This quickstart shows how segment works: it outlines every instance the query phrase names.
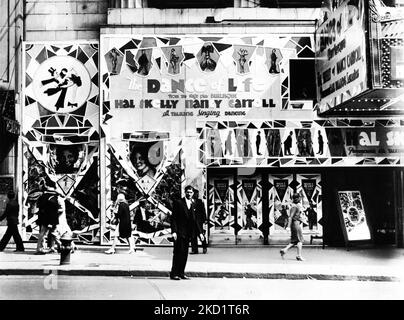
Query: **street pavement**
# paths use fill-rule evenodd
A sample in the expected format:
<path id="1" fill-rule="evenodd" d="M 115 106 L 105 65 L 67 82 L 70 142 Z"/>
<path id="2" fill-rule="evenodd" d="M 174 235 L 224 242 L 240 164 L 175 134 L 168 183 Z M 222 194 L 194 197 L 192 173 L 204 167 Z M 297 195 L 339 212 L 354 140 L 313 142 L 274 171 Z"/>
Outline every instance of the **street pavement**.
<path id="1" fill-rule="evenodd" d="M 189 255 L 186 270 L 186 274 L 191 277 L 220 278 L 251 278 L 301 280 L 305 279 L 332 280 L 383 281 L 404 281 L 404 249 L 392 247 L 376 247 L 350 248 L 348 252 L 345 248 L 334 248 L 306 245 L 303 249 L 303 254 L 305 261 L 296 261 L 296 249 L 292 248 L 282 260 L 279 251 L 282 246 L 266 246 L 208 247 L 208 254 Z M 128 247 L 117 247 L 116 253 L 112 255 L 105 254 L 106 246 L 94 246 L 78 245 L 79 249 L 71 255 L 70 264 L 66 265 L 60 265 L 60 254 L 56 253 L 43 255 L 35 255 L 35 243 L 25 243 L 26 252 L 14 252 L 15 246 L 9 245 L 0 255 L 0 275 L 44 275 L 55 272 L 60 275 L 157 277 L 168 277 L 172 260 L 172 247 L 165 247 L 143 246 L 133 254 L 127 254 Z"/>

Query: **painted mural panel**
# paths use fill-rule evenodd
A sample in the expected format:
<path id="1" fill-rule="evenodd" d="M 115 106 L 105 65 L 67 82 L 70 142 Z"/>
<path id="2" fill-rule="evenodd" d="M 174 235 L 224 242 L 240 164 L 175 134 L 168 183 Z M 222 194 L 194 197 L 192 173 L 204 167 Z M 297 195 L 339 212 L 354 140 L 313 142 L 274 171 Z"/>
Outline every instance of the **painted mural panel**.
<path id="1" fill-rule="evenodd" d="M 44 190 L 45 183 L 49 179 L 55 182 L 58 192 L 65 202 L 67 222 L 76 240 L 86 243 L 92 243 L 99 240 L 100 215 L 99 166 L 99 98 L 98 75 L 98 42 L 55 42 L 53 43 L 24 43 L 24 70 L 25 80 L 23 88 L 24 100 L 22 117 L 23 151 L 24 155 L 23 162 L 24 169 L 23 184 L 23 233 L 25 240 L 35 240 L 38 234 L 36 201 Z"/>
<path id="2" fill-rule="evenodd" d="M 296 189 L 297 193 L 301 194 L 301 202 L 304 209 L 304 212 L 307 218 L 307 224 L 303 224 L 303 234 L 312 234 L 322 236 L 323 232 L 322 223 L 323 225 L 322 216 L 322 196 L 321 179 L 321 175 L 317 174 L 297 174 L 296 177 L 297 184 Z"/>
<path id="3" fill-rule="evenodd" d="M 268 174 L 269 190 L 269 213 L 270 231 L 270 235 L 275 235 L 279 234 L 290 235 L 290 228 L 288 227 L 289 211 L 291 202 L 292 204 L 293 184 L 293 174 Z"/>
<path id="4" fill-rule="evenodd" d="M 209 203 L 208 210 L 209 226 L 210 238 L 220 235 L 234 236 L 235 232 L 235 216 L 234 181 L 232 176 L 224 176 L 220 177 L 214 177 L 209 179 L 208 188 Z"/>
<path id="5" fill-rule="evenodd" d="M 237 195 L 237 218 L 239 229 L 237 233 L 238 239 L 237 241 L 242 243 L 248 240 L 258 240 L 262 234 L 262 184 L 261 177 L 257 176 L 247 177 L 238 176 Z"/>
<path id="6" fill-rule="evenodd" d="M 164 133 L 150 132 L 146 135 L 141 136 L 133 134 L 124 136 L 124 144 L 115 146 L 123 148 L 116 149 L 109 145 L 108 150 L 110 175 L 107 179 L 111 200 L 108 204 L 104 228 L 104 242 L 110 241 L 116 227 L 112 222 L 114 215 L 114 202 L 119 192 L 125 192 L 130 208 L 133 224 L 133 234 L 138 244 L 170 244 L 171 231 L 169 222 L 173 200 L 181 197 L 181 188 L 184 170 L 180 145 L 175 148 L 170 144 L 175 140 L 166 141 Z M 170 153 L 166 152 L 167 147 L 174 151 Z"/>
<path id="7" fill-rule="evenodd" d="M 332 120 L 282 120 L 264 121 L 260 120 L 242 121 L 220 121 L 198 122 L 199 133 L 199 166 L 209 166 L 278 167 L 307 166 L 347 166 L 376 165 L 399 166 L 404 159 L 404 126 L 401 118 L 391 119 L 376 119 L 360 120 L 356 119 Z"/>

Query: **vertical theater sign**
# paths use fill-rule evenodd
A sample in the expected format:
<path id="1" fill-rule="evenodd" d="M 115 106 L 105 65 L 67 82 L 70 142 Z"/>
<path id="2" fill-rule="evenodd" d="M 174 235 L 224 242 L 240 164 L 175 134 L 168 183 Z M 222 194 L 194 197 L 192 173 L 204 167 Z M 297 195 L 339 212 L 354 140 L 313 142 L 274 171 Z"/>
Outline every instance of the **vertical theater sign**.
<path id="1" fill-rule="evenodd" d="M 81 241 L 91 243 L 99 240 L 99 223 L 100 219 L 99 202 L 99 99 L 98 76 L 98 43 L 85 42 L 83 43 L 25 43 L 24 49 L 25 53 L 24 65 L 25 79 L 23 90 L 24 99 L 22 115 L 23 119 L 23 209 L 23 218 L 24 236 L 26 240 L 35 240 L 39 231 L 37 222 L 37 200 L 44 190 L 45 183 L 50 180 L 55 181 L 59 193 L 65 202 L 67 222 L 77 238 Z"/>
<path id="2" fill-rule="evenodd" d="M 404 50 L 402 30 L 404 23 L 404 10 L 400 8 L 382 6 L 379 0 L 360 1 L 342 1 L 327 14 L 316 30 L 316 71 L 318 110 L 322 116 L 337 116 L 342 114 L 361 117 L 366 116 L 398 116 L 403 114 L 402 96 L 404 92 L 403 85 L 404 78 L 403 71 L 403 54 Z"/>
<path id="3" fill-rule="evenodd" d="M 366 21 L 364 2 L 363 0 L 357 1 L 346 1 L 337 7 L 320 26 L 316 31 L 316 75 L 318 95 L 320 99 L 320 111 L 325 111 L 342 103 L 363 92 L 368 88 L 366 67 L 367 63 L 366 58 L 366 43 L 365 39 Z"/>

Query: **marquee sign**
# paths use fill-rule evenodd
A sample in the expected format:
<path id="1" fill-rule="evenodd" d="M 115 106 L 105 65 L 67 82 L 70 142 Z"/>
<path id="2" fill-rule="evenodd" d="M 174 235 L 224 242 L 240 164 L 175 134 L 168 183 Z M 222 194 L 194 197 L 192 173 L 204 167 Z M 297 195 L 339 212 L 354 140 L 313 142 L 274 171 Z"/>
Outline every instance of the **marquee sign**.
<path id="1" fill-rule="evenodd" d="M 367 89 L 366 54 L 366 46 L 364 0 L 355 1 L 355 3 L 346 1 L 339 5 L 316 30 L 316 63 L 317 95 L 321 112 L 325 111 L 342 103 L 356 96 Z"/>

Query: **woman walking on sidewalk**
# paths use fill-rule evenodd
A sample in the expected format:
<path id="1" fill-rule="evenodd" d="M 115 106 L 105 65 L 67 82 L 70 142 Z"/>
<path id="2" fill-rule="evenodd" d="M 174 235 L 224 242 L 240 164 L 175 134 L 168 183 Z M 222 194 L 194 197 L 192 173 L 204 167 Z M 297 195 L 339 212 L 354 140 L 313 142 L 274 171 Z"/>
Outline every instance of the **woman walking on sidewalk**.
<path id="1" fill-rule="evenodd" d="M 297 247 L 297 254 L 296 259 L 299 261 L 304 261 L 302 256 L 303 236 L 303 232 L 302 225 L 305 221 L 305 217 L 303 211 L 301 203 L 300 204 L 301 199 L 299 194 L 295 193 L 292 197 L 293 204 L 291 205 L 290 212 L 290 218 L 291 240 L 289 244 L 284 248 L 280 252 L 282 259 L 287 251 L 292 247 L 296 245 Z"/>
<path id="2" fill-rule="evenodd" d="M 131 224 L 130 209 L 124 194 L 118 194 L 116 202 L 118 207 L 117 211 L 115 215 L 116 218 L 119 222 L 117 228 L 118 233 L 116 233 L 113 242 L 112 247 L 104 253 L 111 254 L 115 254 L 115 247 L 118 241 L 118 237 L 127 239 L 129 244 L 130 248 L 128 252 L 130 254 L 135 252 L 135 245 L 134 240 L 132 236 L 132 229 Z"/>

